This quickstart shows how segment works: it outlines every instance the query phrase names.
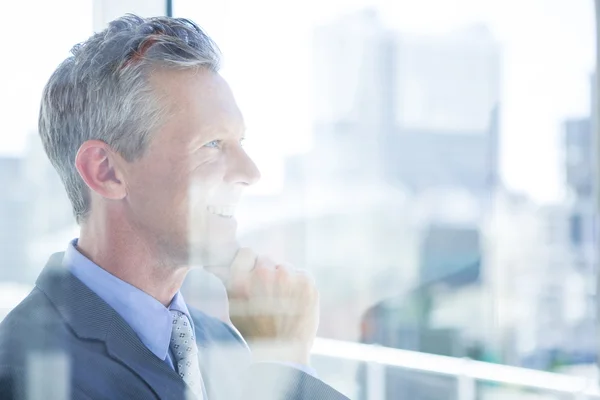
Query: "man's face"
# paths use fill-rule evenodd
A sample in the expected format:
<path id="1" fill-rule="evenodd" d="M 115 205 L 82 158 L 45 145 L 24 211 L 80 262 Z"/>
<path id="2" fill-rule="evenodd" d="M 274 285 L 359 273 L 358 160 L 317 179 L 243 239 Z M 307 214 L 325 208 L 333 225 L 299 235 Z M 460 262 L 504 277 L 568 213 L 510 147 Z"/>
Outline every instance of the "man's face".
<path id="1" fill-rule="evenodd" d="M 220 75 L 206 70 L 190 71 L 161 71 L 155 71 L 151 77 L 151 84 L 155 94 L 167 109 L 167 118 L 159 130 L 155 132 L 144 155 L 126 166 L 127 186 L 127 211 L 136 231 L 157 249 L 167 263 L 195 265 L 226 265 L 231 262 L 238 248 L 236 237 L 236 221 L 233 215 L 243 189 L 260 178 L 259 172 L 242 147 L 245 127 L 241 113 L 226 82 Z"/>

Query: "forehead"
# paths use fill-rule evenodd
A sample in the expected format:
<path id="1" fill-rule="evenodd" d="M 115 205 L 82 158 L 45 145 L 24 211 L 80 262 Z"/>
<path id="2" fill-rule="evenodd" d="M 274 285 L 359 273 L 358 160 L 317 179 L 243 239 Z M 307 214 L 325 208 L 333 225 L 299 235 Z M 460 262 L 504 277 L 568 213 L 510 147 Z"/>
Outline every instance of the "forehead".
<path id="1" fill-rule="evenodd" d="M 158 98 L 161 107 L 165 107 L 166 115 L 165 129 L 178 131 L 177 135 L 183 139 L 214 140 L 209 137 L 216 135 L 243 135 L 244 123 L 242 115 L 236 103 L 232 92 L 226 81 L 217 73 L 201 68 L 190 70 L 172 70 L 160 69 L 152 72 L 150 76 L 150 82 L 153 92 Z"/>

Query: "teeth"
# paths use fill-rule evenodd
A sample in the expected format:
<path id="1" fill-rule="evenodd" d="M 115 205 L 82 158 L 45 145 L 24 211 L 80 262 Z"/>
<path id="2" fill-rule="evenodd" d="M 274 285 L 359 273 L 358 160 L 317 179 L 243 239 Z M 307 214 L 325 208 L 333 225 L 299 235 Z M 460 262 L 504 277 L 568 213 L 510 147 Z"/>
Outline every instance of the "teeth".
<path id="1" fill-rule="evenodd" d="M 213 214 L 223 217 L 227 218 L 231 218 L 234 216 L 235 210 L 235 206 L 207 206 L 207 211 Z"/>

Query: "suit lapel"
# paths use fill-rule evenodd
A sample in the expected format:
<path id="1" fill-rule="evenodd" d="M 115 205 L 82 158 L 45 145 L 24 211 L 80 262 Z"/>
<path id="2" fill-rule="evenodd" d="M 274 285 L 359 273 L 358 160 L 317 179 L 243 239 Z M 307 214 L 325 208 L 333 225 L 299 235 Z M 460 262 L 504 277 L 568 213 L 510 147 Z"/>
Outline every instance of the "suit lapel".
<path id="1" fill-rule="evenodd" d="M 161 399 L 183 399 L 187 387 L 185 383 L 172 368 L 153 354 L 140 340 L 133 330 L 116 311 L 62 266 L 63 253 L 57 253 L 52 256 L 36 282 L 36 286 L 45 293 L 57 309 L 61 316 L 79 338 L 104 341 L 109 356 L 126 366 L 142 379 Z"/>
<path id="2" fill-rule="evenodd" d="M 149 385 L 161 399 L 183 399 L 187 386 L 177 373 L 164 361 L 157 358 L 139 339 L 135 333 L 121 317 L 113 319 L 113 324 L 109 329 L 106 341 L 107 350 L 110 356 L 127 366 Z"/>

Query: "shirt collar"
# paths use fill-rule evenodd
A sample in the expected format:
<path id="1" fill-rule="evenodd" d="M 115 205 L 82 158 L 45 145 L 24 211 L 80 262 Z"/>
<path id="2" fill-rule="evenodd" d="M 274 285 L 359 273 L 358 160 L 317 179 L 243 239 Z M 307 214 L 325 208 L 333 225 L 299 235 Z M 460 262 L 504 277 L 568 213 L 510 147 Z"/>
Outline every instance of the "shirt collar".
<path id="1" fill-rule="evenodd" d="M 117 312 L 127 322 L 147 348 L 159 358 L 165 360 L 168 353 L 171 334 L 172 321 L 170 310 L 180 311 L 192 320 L 182 295 L 178 290 L 167 309 L 160 302 L 148 294 L 111 274 L 87 258 L 77 250 L 77 238 L 68 245 L 62 264 L 69 269 L 73 275 L 85 284 Z"/>

